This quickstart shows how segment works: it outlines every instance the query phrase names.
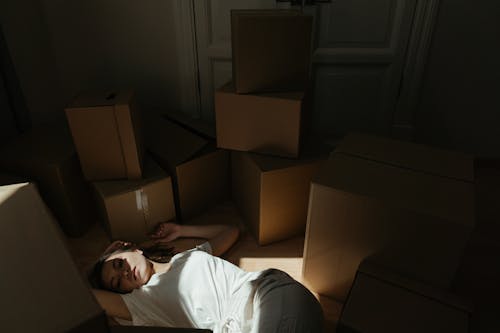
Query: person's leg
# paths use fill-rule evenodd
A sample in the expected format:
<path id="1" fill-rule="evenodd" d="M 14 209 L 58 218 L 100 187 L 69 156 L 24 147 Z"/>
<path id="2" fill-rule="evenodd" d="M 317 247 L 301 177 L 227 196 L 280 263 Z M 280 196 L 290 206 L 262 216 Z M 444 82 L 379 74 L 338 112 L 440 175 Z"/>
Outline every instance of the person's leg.
<path id="1" fill-rule="evenodd" d="M 287 276 L 272 276 L 271 281 L 267 281 L 259 291 L 257 315 L 255 319 L 253 332 L 266 333 L 282 332 L 307 333 L 321 333 L 323 326 L 323 316 L 321 306 L 314 296 L 301 284 Z"/>

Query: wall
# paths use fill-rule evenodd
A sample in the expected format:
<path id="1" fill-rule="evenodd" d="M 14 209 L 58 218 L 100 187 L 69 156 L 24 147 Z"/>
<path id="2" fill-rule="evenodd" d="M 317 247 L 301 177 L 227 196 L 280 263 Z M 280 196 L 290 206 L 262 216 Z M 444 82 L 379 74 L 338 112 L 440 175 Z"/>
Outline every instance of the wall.
<path id="1" fill-rule="evenodd" d="M 179 108 L 179 102 L 176 36 L 174 21 L 173 1 L 155 0 L 82 0 L 68 1 L 41 0 L 48 24 L 58 70 L 63 87 L 62 97 L 65 103 L 69 102 L 74 95 L 84 89 L 117 89 L 131 87 L 136 90 L 139 103 L 148 108 Z"/>
<path id="2" fill-rule="evenodd" d="M 79 91 L 90 89 L 116 89 L 132 87 L 136 90 L 139 103 L 149 112 L 154 108 L 158 108 L 157 112 L 171 108 L 178 109 L 180 105 L 178 62 L 176 34 L 173 8 L 175 1 L 153 0 L 76 0 L 72 1 L 54 0 L 9 0 L 2 3 L 0 13 L 7 41 L 34 124 L 58 118 L 64 117 L 63 109 Z"/>
<path id="3" fill-rule="evenodd" d="M 37 0 L 9 0 L 0 2 L 0 21 L 2 25 L 6 42 L 8 46 L 10 54 L 26 104 L 32 115 L 33 122 L 46 119 L 62 106 L 59 97 L 61 87 L 56 70 L 46 23 L 43 17 L 40 5 Z"/>
<path id="4" fill-rule="evenodd" d="M 417 141 L 468 152 L 485 157 L 500 157 L 500 132 L 498 128 L 500 121 L 500 68 L 498 64 L 500 57 L 500 7 L 496 0 L 483 0 L 478 3 L 462 0 L 441 0 L 440 7 L 431 47 L 422 89 L 421 103 L 416 114 L 416 137 Z"/>

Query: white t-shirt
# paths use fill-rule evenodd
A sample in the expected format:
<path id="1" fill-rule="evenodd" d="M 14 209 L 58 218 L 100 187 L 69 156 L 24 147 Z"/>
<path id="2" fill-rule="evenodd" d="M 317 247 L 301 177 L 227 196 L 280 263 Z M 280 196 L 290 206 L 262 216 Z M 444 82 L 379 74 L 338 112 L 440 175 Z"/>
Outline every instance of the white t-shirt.
<path id="1" fill-rule="evenodd" d="M 209 329 L 215 333 L 220 332 L 250 332 L 253 314 L 253 305 L 254 287 L 251 282 L 259 277 L 262 272 L 247 272 L 225 260 L 211 255 L 210 243 L 206 242 L 196 248 L 177 254 L 171 260 L 171 267 L 167 272 L 153 275 L 146 285 L 128 294 L 121 295 L 132 317 L 132 325 L 174 327 L 191 327 Z"/>

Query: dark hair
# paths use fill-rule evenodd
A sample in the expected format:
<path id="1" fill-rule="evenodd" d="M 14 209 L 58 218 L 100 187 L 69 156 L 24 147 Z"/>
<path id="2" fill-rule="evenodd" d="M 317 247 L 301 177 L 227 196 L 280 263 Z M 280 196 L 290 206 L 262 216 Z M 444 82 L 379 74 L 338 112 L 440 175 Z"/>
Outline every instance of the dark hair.
<path id="1" fill-rule="evenodd" d="M 109 257 L 115 254 L 129 251 L 133 251 L 137 249 L 141 250 L 146 258 L 153 261 L 161 263 L 169 262 L 174 253 L 174 247 L 166 247 L 158 243 L 152 245 L 147 247 L 140 247 L 132 243 L 127 243 L 123 242 L 119 248 L 111 251 L 105 251 L 93 266 L 88 275 L 88 279 L 92 288 L 110 290 L 104 286 L 102 279 L 102 270 L 104 264 Z"/>

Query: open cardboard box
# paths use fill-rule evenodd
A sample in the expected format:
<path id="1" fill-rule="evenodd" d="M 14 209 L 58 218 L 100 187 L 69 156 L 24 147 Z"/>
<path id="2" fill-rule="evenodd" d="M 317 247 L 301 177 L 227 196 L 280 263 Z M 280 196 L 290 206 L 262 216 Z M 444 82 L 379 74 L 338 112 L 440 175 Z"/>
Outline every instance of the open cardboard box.
<path id="1" fill-rule="evenodd" d="M 402 332 L 413 333 L 425 332 L 430 333 L 452 332 L 457 333 L 464 333 L 469 332 L 469 323 L 472 312 L 472 306 L 456 296 L 400 276 L 373 263 L 365 260 L 360 266 L 346 302 L 343 308 L 336 331 L 340 333 L 398 333 Z"/>
<path id="2" fill-rule="evenodd" d="M 153 231 L 158 223 L 175 219 L 175 211 L 172 180 L 168 174 L 150 158 L 146 158 L 144 164 L 144 178 L 140 180 L 118 180 L 95 182 L 93 184 L 103 220 L 109 235 L 112 239 L 139 242 L 147 240 L 147 234 Z"/>
<path id="3" fill-rule="evenodd" d="M 64 232 L 70 236 L 81 236 L 96 219 L 96 210 L 93 203 L 90 185 L 85 181 L 71 137 L 67 124 L 58 122 L 35 128 L 4 144 L 0 149 L 0 172 L 5 172 L 25 178 L 36 183 L 45 202 L 51 209 Z"/>
<path id="4" fill-rule="evenodd" d="M 143 151 L 141 133 L 141 122 L 136 104 L 133 90 L 125 90 L 117 92 L 89 92 L 80 94 L 65 110 L 66 115 L 84 174 L 87 180 L 91 181 L 126 178 L 133 180 L 141 179 Z"/>
<path id="5" fill-rule="evenodd" d="M 354 135 L 346 137 L 312 181 L 310 194 L 303 269 L 304 281 L 316 292 L 344 302 L 352 283 L 359 263 L 368 256 L 376 254 L 379 263 L 414 279 L 442 289 L 449 289 L 475 224 L 475 211 L 473 173 L 473 159 L 465 154 L 438 151 L 429 147 L 363 135 Z"/>
<path id="6" fill-rule="evenodd" d="M 216 204 L 221 202 L 229 197 L 229 154 L 226 150 L 216 149 L 213 142 L 194 133 L 162 117 L 148 119 L 146 130 L 147 148 L 157 163 L 163 168 L 169 172 L 173 180 L 177 219 L 180 221 L 197 216 Z"/>

